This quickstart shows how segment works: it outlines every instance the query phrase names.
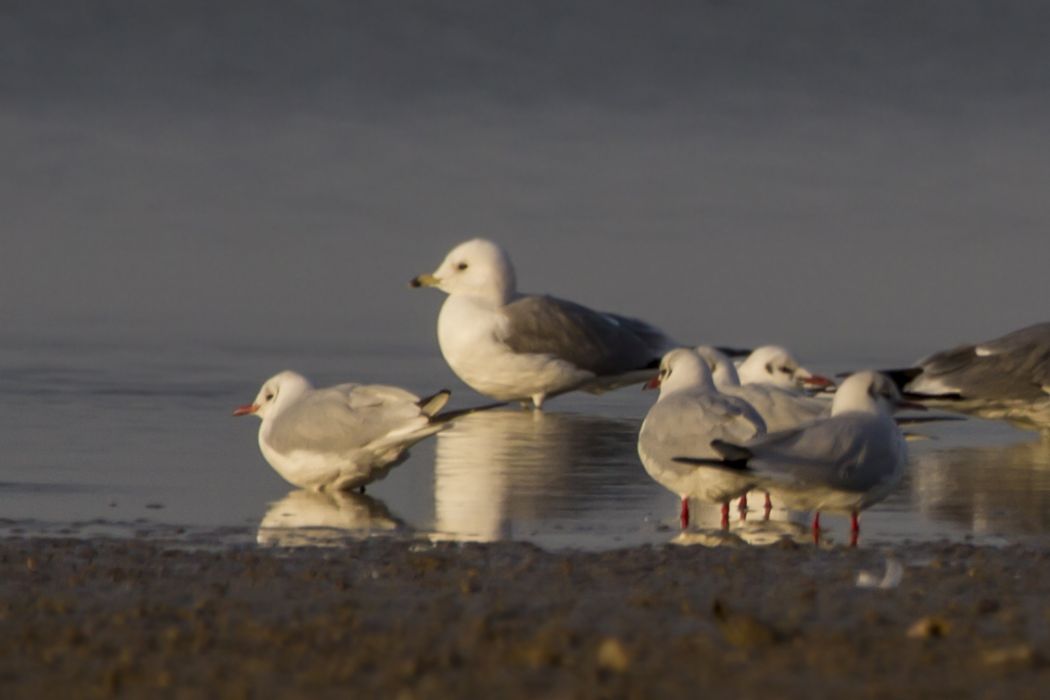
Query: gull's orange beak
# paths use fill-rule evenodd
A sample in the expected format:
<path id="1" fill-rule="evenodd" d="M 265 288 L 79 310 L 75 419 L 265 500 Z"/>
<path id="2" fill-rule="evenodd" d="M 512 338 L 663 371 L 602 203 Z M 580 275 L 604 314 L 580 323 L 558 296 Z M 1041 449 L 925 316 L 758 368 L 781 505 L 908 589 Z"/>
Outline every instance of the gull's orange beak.
<path id="1" fill-rule="evenodd" d="M 659 389 L 661 385 L 661 381 L 659 376 L 656 376 L 644 384 L 642 387 L 643 390 L 648 390 Z"/>
<path id="2" fill-rule="evenodd" d="M 233 412 L 232 416 L 241 416 L 253 414 L 258 410 L 259 406 L 252 404 L 238 406 Z"/>

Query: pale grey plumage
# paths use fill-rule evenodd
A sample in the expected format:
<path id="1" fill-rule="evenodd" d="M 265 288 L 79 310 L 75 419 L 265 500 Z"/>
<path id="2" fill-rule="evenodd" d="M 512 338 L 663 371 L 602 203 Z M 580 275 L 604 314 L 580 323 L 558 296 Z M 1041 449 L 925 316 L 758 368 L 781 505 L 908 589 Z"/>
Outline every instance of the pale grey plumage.
<path id="1" fill-rule="evenodd" d="M 905 391 L 943 408 L 990 418 L 1002 418 L 1050 431 L 1050 323 L 1039 323 L 982 343 L 963 345 L 933 354 L 919 361 L 916 368 L 889 372 Z"/>
<path id="2" fill-rule="evenodd" d="M 774 492 L 774 501 L 793 509 L 820 511 L 825 510 L 854 512 L 865 508 L 887 496 L 900 480 L 907 460 L 905 442 L 891 414 L 892 406 L 901 400 L 897 390 L 889 378 L 867 370 L 853 375 L 842 383 L 835 396 L 830 417 L 791 430 L 768 434 L 745 443 L 718 440 L 712 443 L 720 459 L 682 459 L 688 465 L 728 470 L 753 477 L 756 487 Z"/>
<path id="3" fill-rule="evenodd" d="M 407 391 L 393 386 L 345 384 L 316 390 L 298 373 L 285 371 L 269 379 L 260 390 L 253 404 L 238 408 L 234 415 L 255 414 L 261 418 L 258 440 L 263 455 L 275 470 L 289 482 L 302 488 L 341 490 L 361 486 L 384 477 L 390 469 L 404 461 L 410 446 L 450 425 L 434 416 L 450 398 L 447 390 L 422 399 Z"/>
<path id="4" fill-rule="evenodd" d="M 438 288 L 449 294 L 438 316 L 438 340 L 443 356 L 459 378 L 479 393 L 503 401 L 515 400 L 530 401 L 539 408 L 547 397 L 575 390 L 598 392 L 651 378 L 661 355 L 676 344 L 654 327 L 636 319 L 594 311 L 579 304 L 548 296 L 518 293 L 515 272 L 506 251 L 490 240 L 474 239 L 454 247 L 434 273 L 418 275 L 411 284 Z"/>
<path id="5" fill-rule="evenodd" d="M 573 302 L 545 295 L 523 295 L 503 307 L 508 323 L 505 332 L 499 336 L 514 353 L 550 354 L 598 376 L 614 375 L 644 369 L 654 370 L 660 358 L 674 343 L 656 328 L 642 321 L 609 313 L 598 312 Z"/>

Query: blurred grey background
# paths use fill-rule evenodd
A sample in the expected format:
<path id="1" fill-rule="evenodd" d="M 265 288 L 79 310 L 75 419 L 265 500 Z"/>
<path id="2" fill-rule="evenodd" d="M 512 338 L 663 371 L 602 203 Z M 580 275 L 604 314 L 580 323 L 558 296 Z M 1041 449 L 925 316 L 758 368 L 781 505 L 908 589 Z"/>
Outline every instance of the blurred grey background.
<path id="1" fill-rule="evenodd" d="M 451 245 L 478 234 L 500 241 L 511 251 L 522 287 L 649 319 L 686 341 L 746 344 L 775 341 L 792 345 L 804 359 L 887 357 L 902 362 L 958 341 L 983 339 L 1050 316 L 1050 196 L 1050 5 L 1036 2 L 913 1 L 489 2 L 98 0 L 58 3 L 4 0 L 0 16 L 0 337 L 33 343 L 74 338 L 86 342 L 416 349 L 437 354 L 434 326 L 441 295 L 407 289 L 409 277 L 435 268 Z"/>

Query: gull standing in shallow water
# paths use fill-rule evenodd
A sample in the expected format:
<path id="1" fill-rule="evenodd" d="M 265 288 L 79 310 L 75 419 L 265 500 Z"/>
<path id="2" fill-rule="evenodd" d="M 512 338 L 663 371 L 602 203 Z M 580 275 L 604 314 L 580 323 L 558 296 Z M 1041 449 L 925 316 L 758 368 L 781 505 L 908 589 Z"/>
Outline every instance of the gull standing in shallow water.
<path id="1" fill-rule="evenodd" d="M 695 350 L 709 368 L 716 387 L 722 394 L 739 398 L 749 403 L 761 416 L 769 433 L 794 428 L 802 424 L 826 417 L 830 414 L 830 401 L 814 398 L 794 388 L 794 379 L 787 384 L 764 381 L 742 385 L 737 369 L 727 355 L 710 346 L 699 346 Z M 767 518 L 772 505 L 770 495 L 765 492 L 765 507 Z M 739 503 L 739 509 L 744 512 L 747 508 L 747 496 L 743 495 Z M 770 373 L 774 377 L 784 376 L 789 378 L 786 372 L 774 368 Z M 763 352 L 764 348 L 758 348 L 750 357 Z M 819 376 L 806 372 L 807 377 Z"/>
<path id="2" fill-rule="evenodd" d="M 1009 420 L 1050 433 L 1050 321 L 1023 328 L 998 338 L 977 344 L 960 346 L 933 354 L 919 361 L 916 367 L 886 372 L 908 396 L 937 407 L 987 418 Z"/>
<path id="3" fill-rule="evenodd" d="M 419 275 L 410 282 L 413 287 L 436 287 L 448 294 L 438 317 L 438 340 L 443 355 L 456 375 L 477 392 L 501 401 L 530 401 L 539 409 L 546 398 L 579 389 L 596 393 L 647 380 L 654 376 L 661 355 L 677 344 L 648 323 L 610 313 L 597 312 L 575 303 L 549 296 L 518 293 L 515 273 L 507 253 L 498 245 L 485 239 L 473 239 L 454 247 L 434 273 Z"/>
<path id="4" fill-rule="evenodd" d="M 252 404 L 238 407 L 232 415 L 256 415 L 262 420 L 257 438 L 263 456 L 282 477 L 298 487 L 319 490 L 341 490 L 359 487 L 386 476 L 389 470 L 405 460 L 410 446 L 450 425 L 446 417 L 434 416 L 448 401 L 450 393 L 444 390 L 422 399 L 403 389 L 393 386 L 344 384 L 316 390 L 301 374 L 285 370 L 266 381 Z"/>
<path id="5" fill-rule="evenodd" d="M 814 511 L 813 534 L 819 539 L 821 511 L 846 512 L 851 515 L 851 544 L 855 544 L 859 531 L 858 512 L 885 498 L 900 482 L 907 460 L 905 441 L 892 415 L 893 407 L 907 406 L 893 382 L 887 376 L 871 371 L 862 371 L 843 380 L 833 399 L 830 417 L 795 429 L 773 433 L 750 441 L 714 440 L 710 445 L 719 455 L 715 460 L 704 454 L 679 453 L 675 461 L 701 469 L 709 468 L 752 480 L 756 487 L 774 492 L 774 497 L 788 509 Z"/>
<path id="6" fill-rule="evenodd" d="M 745 443 L 765 433 L 765 425 L 759 414 L 745 400 L 721 394 L 717 391 L 707 366 L 694 350 L 682 348 L 671 351 L 662 359 L 658 376 L 645 386 L 660 389 L 660 395 L 643 422 L 638 438 L 638 452 L 644 467 L 653 479 L 681 498 L 681 523 L 684 530 L 689 524 L 689 497 L 722 504 L 722 526 L 727 529 L 729 501 L 746 493 L 756 482 L 748 473 L 686 465 L 674 460 L 676 455 L 720 456 L 710 445 L 719 439 Z"/>

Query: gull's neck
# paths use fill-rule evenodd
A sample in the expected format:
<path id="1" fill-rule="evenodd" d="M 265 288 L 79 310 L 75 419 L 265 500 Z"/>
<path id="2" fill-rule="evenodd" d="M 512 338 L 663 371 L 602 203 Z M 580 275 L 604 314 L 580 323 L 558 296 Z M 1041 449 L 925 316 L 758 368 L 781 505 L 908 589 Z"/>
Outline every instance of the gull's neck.
<path id="1" fill-rule="evenodd" d="M 735 368 L 729 360 L 725 362 L 719 362 L 713 373 L 713 382 L 716 387 L 720 389 L 727 387 L 738 387 L 742 385 L 738 374 Z"/>
<path id="2" fill-rule="evenodd" d="M 877 415 L 885 412 L 881 405 L 869 395 L 867 385 L 859 384 L 844 384 L 836 392 L 832 402 L 831 415 L 837 415 L 850 412 L 873 414 Z"/>
<path id="3" fill-rule="evenodd" d="M 662 382 L 660 399 L 682 392 L 717 392 L 716 388 L 710 372 L 706 370 L 706 365 L 697 357 L 694 362 L 691 358 L 679 361 L 675 364 L 670 375 Z"/>

